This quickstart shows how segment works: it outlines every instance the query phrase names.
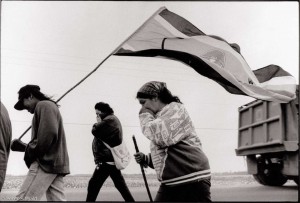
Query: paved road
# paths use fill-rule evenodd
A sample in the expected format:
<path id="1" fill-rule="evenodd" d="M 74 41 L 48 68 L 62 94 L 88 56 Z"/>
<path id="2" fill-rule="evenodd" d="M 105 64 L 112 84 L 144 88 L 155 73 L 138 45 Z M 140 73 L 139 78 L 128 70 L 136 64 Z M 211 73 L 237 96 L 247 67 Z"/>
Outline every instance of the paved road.
<path id="1" fill-rule="evenodd" d="M 254 201 L 277 202 L 275 201 L 283 202 L 287 201 L 298 202 L 298 188 L 296 184 L 285 185 L 281 187 L 275 187 L 263 186 L 258 184 L 256 185 L 247 186 L 233 187 L 222 187 L 212 188 L 211 193 L 212 191 L 212 201 L 235 201 L 239 202 L 248 201 Z"/>
<path id="2" fill-rule="evenodd" d="M 230 202 L 235 201 L 239 202 L 248 201 L 254 202 L 258 201 L 273 202 L 281 202 L 285 201 L 292 202 L 298 202 L 298 188 L 296 184 L 287 184 L 282 187 L 270 187 L 264 186 L 257 184 L 252 185 L 228 186 L 212 186 L 211 191 L 212 201 L 226 201 Z M 101 191 L 98 197 L 97 201 L 123 201 L 121 196 L 115 188 L 108 188 L 104 187 Z M 85 201 L 86 195 L 86 189 L 66 189 L 66 195 L 68 201 Z M 133 195 L 136 201 L 149 201 L 149 199 L 145 188 L 130 188 Z M 14 201 L 14 197 L 17 191 L 3 190 L 0 195 L 0 201 Z M 152 193 L 152 197 L 154 198 L 157 190 L 158 189 L 154 187 L 150 189 Z M 41 200 L 46 200 L 45 197 Z"/>

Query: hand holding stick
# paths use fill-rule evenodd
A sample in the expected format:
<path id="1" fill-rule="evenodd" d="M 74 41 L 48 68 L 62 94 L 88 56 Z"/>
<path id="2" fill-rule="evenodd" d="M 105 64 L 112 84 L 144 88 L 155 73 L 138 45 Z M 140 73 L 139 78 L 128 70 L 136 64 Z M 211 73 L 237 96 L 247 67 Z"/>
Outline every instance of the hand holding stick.
<path id="1" fill-rule="evenodd" d="M 144 169 L 141 163 L 140 165 L 143 177 L 147 191 L 150 201 L 153 202 L 151 194 L 149 188 L 145 174 Z M 140 152 L 139 151 L 136 140 L 134 134 L 132 138 L 135 146 L 136 152 Z"/>

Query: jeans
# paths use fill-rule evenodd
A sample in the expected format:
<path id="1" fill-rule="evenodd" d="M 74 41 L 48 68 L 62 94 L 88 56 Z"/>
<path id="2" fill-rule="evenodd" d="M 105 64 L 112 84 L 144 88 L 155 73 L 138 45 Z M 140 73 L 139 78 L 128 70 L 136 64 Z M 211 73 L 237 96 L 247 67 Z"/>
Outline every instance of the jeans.
<path id="1" fill-rule="evenodd" d="M 206 178 L 208 179 L 203 179 L 196 182 L 189 183 L 175 186 L 170 186 L 162 185 L 160 186 L 155 199 L 154 201 L 157 202 L 211 202 L 210 191 L 210 178 Z"/>
<path id="2" fill-rule="evenodd" d="M 120 170 L 117 169 L 115 165 L 110 165 L 106 163 L 100 163 L 96 168 L 89 182 L 88 187 L 88 191 L 86 201 L 88 202 L 92 202 L 96 201 L 98 195 L 102 186 L 107 178 L 110 176 L 115 186 L 122 196 L 126 202 L 134 202 L 134 199 L 129 190 L 122 175 Z"/>
<path id="3" fill-rule="evenodd" d="M 33 162 L 30 167 L 27 175 L 25 180 L 22 185 L 16 197 L 17 200 L 30 201 L 40 201 L 43 195 L 46 193 L 47 202 L 48 201 L 66 201 L 64 193 L 63 184 L 64 186 L 63 176 L 56 174 L 47 173 L 42 170 L 39 165 L 38 162 Z"/>

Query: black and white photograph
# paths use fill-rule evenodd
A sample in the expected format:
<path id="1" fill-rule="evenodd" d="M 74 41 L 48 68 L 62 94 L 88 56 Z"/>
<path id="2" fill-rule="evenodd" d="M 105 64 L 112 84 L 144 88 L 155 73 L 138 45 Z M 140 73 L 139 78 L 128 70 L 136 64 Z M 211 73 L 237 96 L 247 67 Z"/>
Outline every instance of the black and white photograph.
<path id="1" fill-rule="evenodd" d="M 140 202 L 299 202 L 299 87 L 299 1 L 293 1 L 1 1 L 1 44 L 0 95 L 1 107 L 0 128 L 0 201 L 29 201 Z"/>

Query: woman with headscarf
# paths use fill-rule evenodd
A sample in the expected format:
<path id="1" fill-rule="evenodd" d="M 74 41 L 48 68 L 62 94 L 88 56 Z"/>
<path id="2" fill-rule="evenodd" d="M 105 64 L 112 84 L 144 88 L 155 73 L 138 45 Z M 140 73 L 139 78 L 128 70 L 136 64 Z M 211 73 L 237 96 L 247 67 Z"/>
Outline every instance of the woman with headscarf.
<path id="1" fill-rule="evenodd" d="M 201 143 L 194 126 L 184 106 L 178 97 L 172 95 L 163 82 L 152 81 L 143 85 L 139 90 L 137 94 L 137 98 L 142 107 L 139 113 L 140 124 L 143 133 L 150 141 L 150 154 L 146 155 L 140 152 L 134 155 L 137 162 L 145 167 L 149 166 L 155 169 L 157 177 L 161 184 L 156 196 L 155 201 L 162 202 L 189 202 L 193 201 L 200 202 L 210 202 L 210 178 L 211 176 L 209 162 L 207 157 L 203 152 Z"/>

